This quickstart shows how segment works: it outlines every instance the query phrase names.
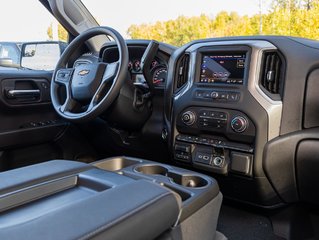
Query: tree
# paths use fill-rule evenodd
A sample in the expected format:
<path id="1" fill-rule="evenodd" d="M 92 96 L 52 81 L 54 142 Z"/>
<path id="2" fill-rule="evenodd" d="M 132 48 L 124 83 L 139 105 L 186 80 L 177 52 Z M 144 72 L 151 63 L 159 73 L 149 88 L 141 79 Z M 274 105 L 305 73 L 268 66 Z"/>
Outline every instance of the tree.
<path id="1" fill-rule="evenodd" d="M 272 3 L 273 8 L 282 9 L 289 9 L 290 11 L 294 11 L 298 9 L 304 9 L 308 10 L 312 9 L 315 5 L 318 5 L 318 0 L 273 0 Z"/>
<path id="2" fill-rule="evenodd" d="M 224 11 L 219 13 L 213 18 L 206 15 L 202 15 L 198 17 L 189 17 L 181 16 L 174 20 L 159 22 L 152 24 L 132 25 L 128 30 L 128 35 L 134 39 L 155 39 L 159 41 L 169 43 L 178 46 L 182 45 L 196 39 L 213 37 L 236 36 L 259 35 L 260 13 L 253 16 L 241 16 L 234 12 L 229 13 Z M 273 6 L 267 14 L 262 14 L 263 24 L 263 34 L 270 35 L 283 35 L 296 36 L 314 39 L 319 39 L 319 0 L 290 0 L 290 4 L 285 0 L 273 0 Z"/>
<path id="3" fill-rule="evenodd" d="M 299 0 L 273 0 L 272 5 L 274 9 L 286 9 L 288 10 L 293 11 L 301 7 L 301 1 Z M 308 0 L 310 1 L 312 0 Z"/>
<path id="4" fill-rule="evenodd" d="M 58 40 L 61 41 L 67 42 L 68 40 L 68 33 L 63 27 L 61 24 L 58 24 Z M 53 40 L 53 27 L 52 23 L 51 23 L 47 30 L 48 39 L 51 40 Z"/>

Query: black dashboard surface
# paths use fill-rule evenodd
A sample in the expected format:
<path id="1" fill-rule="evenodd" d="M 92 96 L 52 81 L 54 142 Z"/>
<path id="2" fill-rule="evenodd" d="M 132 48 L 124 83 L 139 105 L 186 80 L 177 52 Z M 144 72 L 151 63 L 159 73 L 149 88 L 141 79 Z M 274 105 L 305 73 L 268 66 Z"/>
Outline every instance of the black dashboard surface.
<path id="1" fill-rule="evenodd" d="M 279 36 L 259 36 L 257 37 L 233 37 L 198 40 L 185 45 L 175 51 L 170 60 L 165 95 L 165 122 L 170 136 L 169 143 L 173 159 L 179 164 L 212 173 L 219 181 L 222 191 L 226 197 L 267 207 L 275 207 L 285 203 L 300 201 L 300 186 L 303 194 L 309 198 L 309 192 L 305 190 L 306 175 L 301 173 L 295 168 L 296 162 L 301 162 L 296 155 L 298 143 L 308 138 L 310 133 L 319 128 L 319 119 L 313 119 L 310 109 L 315 110 L 318 101 L 310 87 L 316 85 L 313 79 L 319 64 L 319 43 L 311 40 Z M 251 48 L 251 53 L 246 52 L 249 59 L 246 63 L 247 73 L 247 81 L 240 85 L 234 85 L 215 81 L 214 76 L 218 71 L 212 72 L 213 78 L 204 79 L 199 72 L 208 71 L 202 67 L 202 56 L 210 56 L 215 52 L 231 55 L 238 52 L 243 47 Z M 257 129 L 252 143 L 253 151 L 252 155 L 245 153 L 244 148 L 235 144 L 243 144 L 248 127 L 254 125 Z M 302 175 L 303 185 L 298 185 L 297 174 Z M 216 118 L 216 113 L 223 113 L 226 118 Z M 182 86 L 176 84 L 182 77 L 185 81 Z M 318 141 L 311 142 L 315 151 Z M 279 81 L 274 91 L 274 79 Z M 182 68 L 186 69 L 185 73 L 179 74 Z M 289 138 L 290 133 L 299 137 Z M 264 87 L 262 78 L 267 79 Z M 232 132 L 237 139 L 228 134 Z M 219 59 L 219 63 L 224 63 L 223 59 Z M 307 116 L 303 115 L 307 108 Z M 312 126 L 307 131 L 306 126 Z M 307 92 L 313 96 L 308 97 Z M 210 118 L 207 114 L 213 114 Z"/>
<path id="2" fill-rule="evenodd" d="M 309 138 L 313 139 L 310 147 L 314 152 L 319 145 L 319 137 L 315 134 L 319 128 L 319 120 L 314 113 L 319 105 L 316 92 L 317 78 L 319 63 L 319 43 L 313 40 L 280 36 L 257 36 L 255 37 L 235 37 L 198 40 L 177 48 L 161 43 L 158 52 L 150 69 L 153 75 L 153 83 L 156 90 L 152 101 L 153 113 L 141 132 L 143 141 L 133 136 L 128 146 L 119 140 L 112 146 L 121 152 L 124 148 L 130 154 L 135 152 L 136 156 L 150 150 L 148 154 L 143 157 L 176 164 L 212 175 L 218 180 L 224 197 L 264 207 L 276 207 L 303 199 L 309 200 L 309 190 L 304 188 L 309 178 L 304 174 L 305 168 L 296 169 L 296 163 L 307 161 L 298 154 L 298 145 Z M 127 40 L 130 56 L 130 63 L 128 67 L 131 81 L 138 88 L 148 91 L 139 63 L 150 41 L 142 40 Z M 113 42 L 104 45 L 99 57 L 106 62 L 116 61 L 117 57 Z M 203 67 L 203 60 L 205 56 L 221 65 L 207 74 L 207 69 Z M 168 149 L 169 156 L 153 154 L 157 151 L 162 153 Z M 297 177 L 303 178 L 302 185 L 298 184 Z M 273 83 L 274 79 L 279 81 L 275 88 Z M 231 61 L 230 65 L 224 62 Z M 82 57 L 83 61 L 87 56 Z"/>

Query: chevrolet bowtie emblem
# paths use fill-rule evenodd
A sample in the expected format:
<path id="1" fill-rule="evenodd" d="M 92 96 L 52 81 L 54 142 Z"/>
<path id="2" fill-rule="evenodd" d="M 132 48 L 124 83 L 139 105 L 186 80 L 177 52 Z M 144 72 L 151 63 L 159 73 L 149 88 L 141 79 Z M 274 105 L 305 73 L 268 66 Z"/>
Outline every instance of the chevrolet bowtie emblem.
<path id="1" fill-rule="evenodd" d="M 81 70 L 78 74 L 78 75 L 83 76 L 87 75 L 90 71 L 91 70 Z"/>

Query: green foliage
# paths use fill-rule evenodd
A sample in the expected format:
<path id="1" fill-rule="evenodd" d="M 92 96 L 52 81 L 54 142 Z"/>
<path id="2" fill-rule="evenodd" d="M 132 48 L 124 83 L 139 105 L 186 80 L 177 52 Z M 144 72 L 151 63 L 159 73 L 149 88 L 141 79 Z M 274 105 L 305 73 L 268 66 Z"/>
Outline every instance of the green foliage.
<path id="1" fill-rule="evenodd" d="M 134 25 L 130 26 L 127 32 L 132 39 L 153 39 L 175 45 L 180 46 L 193 40 L 198 39 L 214 37 L 235 36 L 241 36 L 256 35 L 260 34 L 260 15 L 248 16 L 241 16 L 234 12 L 229 13 L 224 11 L 219 13 L 216 17 L 212 18 L 206 15 L 202 15 L 198 17 L 189 17 L 181 16 L 174 20 L 159 22 L 152 24 L 148 24 Z M 273 0 L 271 10 L 266 14 L 262 14 L 262 34 L 267 35 L 283 35 L 296 36 L 314 39 L 319 39 L 319 0 Z"/>
<path id="2" fill-rule="evenodd" d="M 63 27 L 61 24 L 58 24 L 58 35 L 59 41 L 67 42 L 68 40 L 68 33 Z M 47 32 L 48 38 L 49 40 L 53 40 L 53 31 L 52 22 L 51 25 L 48 27 Z"/>

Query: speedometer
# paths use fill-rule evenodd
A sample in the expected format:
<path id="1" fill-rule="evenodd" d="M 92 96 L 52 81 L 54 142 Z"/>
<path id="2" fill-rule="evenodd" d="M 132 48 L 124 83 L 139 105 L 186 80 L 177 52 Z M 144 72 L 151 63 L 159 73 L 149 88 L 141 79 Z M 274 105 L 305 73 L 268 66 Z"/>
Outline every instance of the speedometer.
<path id="1" fill-rule="evenodd" d="M 154 69 L 154 71 L 152 80 L 154 85 L 157 86 L 163 86 L 166 81 L 167 75 L 167 67 L 165 66 L 158 66 L 158 67 Z"/>

